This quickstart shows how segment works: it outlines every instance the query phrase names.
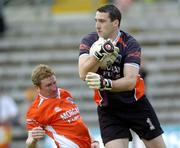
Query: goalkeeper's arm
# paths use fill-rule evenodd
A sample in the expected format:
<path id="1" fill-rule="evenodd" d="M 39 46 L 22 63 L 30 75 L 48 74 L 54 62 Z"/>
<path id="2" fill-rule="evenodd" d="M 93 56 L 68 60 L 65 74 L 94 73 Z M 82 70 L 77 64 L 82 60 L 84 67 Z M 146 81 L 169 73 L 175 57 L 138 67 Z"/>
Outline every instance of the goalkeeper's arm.
<path id="1" fill-rule="evenodd" d="M 90 72 L 86 75 L 86 82 L 89 87 L 89 88 L 103 90 L 107 90 L 115 92 L 129 91 L 134 89 L 136 85 L 136 82 L 138 77 L 139 69 L 131 64 L 128 64 L 124 66 L 124 77 L 112 81 L 112 80 L 104 78 L 100 75 L 96 73 Z"/>
<path id="2" fill-rule="evenodd" d="M 101 64 L 99 60 L 97 60 L 94 56 L 84 55 L 79 57 L 78 65 L 79 69 L 79 73 L 80 79 L 85 80 L 85 78 L 87 74 L 89 71 L 96 72 Z"/>

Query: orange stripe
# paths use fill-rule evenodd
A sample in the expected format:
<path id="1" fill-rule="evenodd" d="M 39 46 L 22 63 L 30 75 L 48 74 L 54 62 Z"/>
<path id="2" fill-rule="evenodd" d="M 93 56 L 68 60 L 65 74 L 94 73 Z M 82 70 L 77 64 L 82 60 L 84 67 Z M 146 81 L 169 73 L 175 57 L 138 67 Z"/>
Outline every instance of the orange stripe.
<path id="1" fill-rule="evenodd" d="M 95 90 L 94 93 L 94 100 L 97 105 L 100 105 L 103 99 L 101 96 L 100 92 L 97 90 Z"/>
<path id="2" fill-rule="evenodd" d="M 144 80 L 139 76 L 141 75 L 138 75 L 136 85 L 135 92 L 135 96 L 134 96 L 136 100 L 139 100 L 145 93 L 145 89 Z"/>

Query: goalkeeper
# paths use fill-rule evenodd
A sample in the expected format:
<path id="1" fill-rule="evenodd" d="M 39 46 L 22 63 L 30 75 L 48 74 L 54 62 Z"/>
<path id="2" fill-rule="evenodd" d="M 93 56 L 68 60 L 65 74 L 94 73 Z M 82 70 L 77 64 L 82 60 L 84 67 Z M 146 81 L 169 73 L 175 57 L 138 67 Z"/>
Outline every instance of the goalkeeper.
<path id="1" fill-rule="evenodd" d="M 137 133 L 144 143 L 147 148 L 164 148 L 166 147 L 162 136 L 163 132 L 155 112 L 147 98 L 144 91 L 144 82 L 139 73 L 141 57 L 141 48 L 137 41 L 129 34 L 119 29 L 121 20 L 121 12 L 113 5 L 106 5 L 97 9 L 95 19 L 96 32 L 91 33 L 84 37 L 80 43 L 79 66 L 79 74 L 81 79 L 85 81 L 89 87 L 95 91 L 94 98 L 97 105 L 97 109 L 101 134 L 105 148 L 127 148 L 130 140 L 132 140 L 130 129 Z"/>

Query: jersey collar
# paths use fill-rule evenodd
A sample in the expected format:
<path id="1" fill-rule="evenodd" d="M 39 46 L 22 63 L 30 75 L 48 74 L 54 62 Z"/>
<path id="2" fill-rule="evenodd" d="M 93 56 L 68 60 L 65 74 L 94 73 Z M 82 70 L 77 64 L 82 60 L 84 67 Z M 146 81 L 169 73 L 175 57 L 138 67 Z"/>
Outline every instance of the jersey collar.
<path id="1" fill-rule="evenodd" d="M 116 45 L 121 35 L 121 33 L 122 32 L 118 31 L 118 35 L 117 36 L 113 42 L 115 45 Z"/>

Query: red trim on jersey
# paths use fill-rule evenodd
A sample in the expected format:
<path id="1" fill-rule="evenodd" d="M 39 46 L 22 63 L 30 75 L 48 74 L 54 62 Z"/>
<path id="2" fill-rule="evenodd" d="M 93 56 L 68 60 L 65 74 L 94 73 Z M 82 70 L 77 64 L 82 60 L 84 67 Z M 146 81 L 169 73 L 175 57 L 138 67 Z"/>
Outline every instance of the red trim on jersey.
<path id="1" fill-rule="evenodd" d="M 120 42 L 125 48 L 127 46 L 123 40 L 123 38 L 121 36 L 118 40 L 119 44 Z"/>
<path id="2" fill-rule="evenodd" d="M 128 54 L 127 58 L 128 57 L 140 57 L 141 53 L 140 51 L 138 51 Z"/>
<path id="3" fill-rule="evenodd" d="M 88 45 L 84 44 L 80 44 L 79 49 L 90 49 L 90 47 Z"/>

